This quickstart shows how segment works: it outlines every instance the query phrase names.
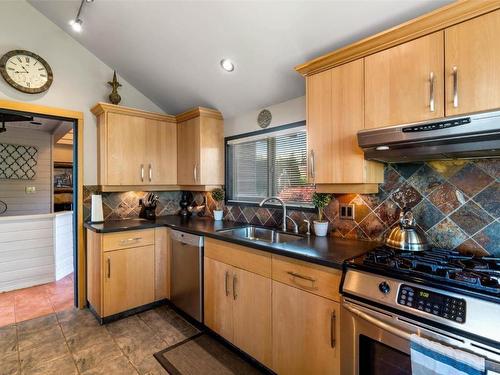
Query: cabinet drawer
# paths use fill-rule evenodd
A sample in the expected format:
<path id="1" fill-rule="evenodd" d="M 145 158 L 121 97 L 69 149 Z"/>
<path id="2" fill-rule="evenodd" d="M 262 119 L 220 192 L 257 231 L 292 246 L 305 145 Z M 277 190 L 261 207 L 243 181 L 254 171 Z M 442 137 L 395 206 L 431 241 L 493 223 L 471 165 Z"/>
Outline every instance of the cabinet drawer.
<path id="1" fill-rule="evenodd" d="M 336 301 L 340 301 L 339 288 L 342 271 L 305 262 L 298 260 L 272 255 L 272 279 L 324 297 Z"/>
<path id="2" fill-rule="evenodd" d="M 154 243 L 154 229 L 146 229 L 148 230 L 127 231 L 103 234 L 103 252 L 114 250 L 151 245 L 155 244 Z"/>
<path id="3" fill-rule="evenodd" d="M 205 238 L 205 249 L 204 247 L 205 256 L 218 261 L 270 278 L 271 276 L 271 254 L 258 250 L 234 244 L 229 242 L 221 241 L 209 238 Z"/>

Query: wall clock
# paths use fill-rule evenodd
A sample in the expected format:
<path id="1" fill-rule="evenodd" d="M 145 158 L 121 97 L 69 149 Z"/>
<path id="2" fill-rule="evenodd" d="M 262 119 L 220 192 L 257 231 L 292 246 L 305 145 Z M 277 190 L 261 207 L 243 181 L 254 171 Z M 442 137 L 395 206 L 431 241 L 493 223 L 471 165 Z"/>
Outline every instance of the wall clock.
<path id="1" fill-rule="evenodd" d="M 0 72 L 7 83 L 16 89 L 24 93 L 35 94 L 47 91 L 53 82 L 53 74 L 50 66 L 43 58 L 31 52 L 23 50 L 14 50 L 4 54 L 0 60 Z"/>
<path id="2" fill-rule="evenodd" d="M 259 126 L 262 128 L 267 128 L 270 124 L 272 120 L 272 115 L 270 111 L 266 109 L 263 109 L 258 115 L 257 121 Z"/>

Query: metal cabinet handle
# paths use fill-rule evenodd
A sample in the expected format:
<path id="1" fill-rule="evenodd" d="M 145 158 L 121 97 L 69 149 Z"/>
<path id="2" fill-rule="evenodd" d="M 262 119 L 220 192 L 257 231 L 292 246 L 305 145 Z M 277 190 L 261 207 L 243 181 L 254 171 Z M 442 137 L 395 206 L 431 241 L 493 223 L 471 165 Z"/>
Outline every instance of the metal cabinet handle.
<path id="1" fill-rule="evenodd" d="M 149 182 L 153 181 L 152 180 L 152 166 L 153 165 L 149 164 Z"/>
<path id="2" fill-rule="evenodd" d="M 135 238 L 131 238 L 120 240 L 120 244 L 124 244 L 123 245 L 131 242 L 135 242 L 140 240 L 143 238 L 141 237 L 133 237 Z"/>
<path id="3" fill-rule="evenodd" d="M 311 150 L 310 153 L 310 176 L 314 181 L 315 175 L 315 163 L 314 150 Z"/>
<path id="4" fill-rule="evenodd" d="M 225 291 L 226 297 L 229 296 L 228 283 L 229 272 L 227 270 L 225 273 Z"/>
<path id="5" fill-rule="evenodd" d="M 237 298 L 236 286 L 237 282 L 237 276 L 235 275 L 233 275 L 233 299 L 236 300 Z"/>
<path id="6" fill-rule="evenodd" d="M 144 182 L 144 166 L 145 165 L 141 164 L 141 182 Z"/>
<path id="7" fill-rule="evenodd" d="M 331 332 L 330 330 L 331 336 L 331 347 L 334 348 L 335 348 L 336 344 L 336 315 L 335 310 L 334 310 L 331 315 Z"/>
<path id="8" fill-rule="evenodd" d="M 109 279 L 111 276 L 111 259 L 109 258 L 107 258 L 107 278 Z"/>
<path id="9" fill-rule="evenodd" d="M 194 182 L 196 183 L 198 179 L 197 172 L 197 168 L 198 164 L 196 163 L 195 162 L 193 169 L 193 174 Z"/>
<path id="10" fill-rule="evenodd" d="M 457 66 L 453 66 L 452 70 L 453 78 L 453 107 L 456 108 L 457 108 L 459 104 L 458 100 L 458 70 Z"/>
<path id="11" fill-rule="evenodd" d="M 316 279 L 312 277 L 303 275 L 300 274 L 292 271 L 287 271 L 288 274 L 292 276 L 293 279 L 297 278 L 311 282 L 312 286 L 312 288 L 315 288 L 315 285 Z"/>
<path id="12" fill-rule="evenodd" d="M 429 102 L 430 112 L 434 112 L 435 110 L 435 99 L 434 88 L 435 76 L 434 72 L 430 72 L 430 78 L 429 76 L 430 84 L 430 98 Z"/>

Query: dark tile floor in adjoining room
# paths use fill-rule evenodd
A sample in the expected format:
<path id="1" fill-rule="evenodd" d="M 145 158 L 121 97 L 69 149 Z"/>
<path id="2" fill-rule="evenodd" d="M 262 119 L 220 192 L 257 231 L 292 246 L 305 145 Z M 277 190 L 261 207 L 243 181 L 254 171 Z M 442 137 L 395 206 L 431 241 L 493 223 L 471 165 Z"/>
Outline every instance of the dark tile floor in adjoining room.
<path id="1" fill-rule="evenodd" d="M 91 375 L 138 375 L 158 375 L 167 373 L 152 355 L 157 352 L 196 334 L 198 330 L 186 321 L 168 306 L 162 306 L 152 310 L 101 326 L 89 310 L 72 309 L 25 321 L 0 328 L 0 375 L 70 375 L 74 374 Z"/>

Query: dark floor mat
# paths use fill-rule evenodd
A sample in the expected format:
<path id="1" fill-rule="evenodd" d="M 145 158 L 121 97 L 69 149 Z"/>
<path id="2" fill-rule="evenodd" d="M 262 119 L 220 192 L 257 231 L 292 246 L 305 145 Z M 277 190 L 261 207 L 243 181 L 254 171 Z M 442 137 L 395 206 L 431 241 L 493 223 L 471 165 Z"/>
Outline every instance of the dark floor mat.
<path id="1" fill-rule="evenodd" d="M 212 337 L 205 333 L 201 333 L 161 351 L 153 355 L 171 375 L 253 375 L 266 374 L 255 367 L 238 354 L 227 347 Z"/>

